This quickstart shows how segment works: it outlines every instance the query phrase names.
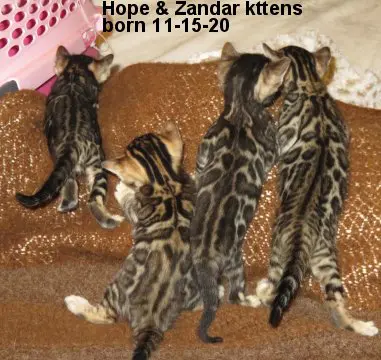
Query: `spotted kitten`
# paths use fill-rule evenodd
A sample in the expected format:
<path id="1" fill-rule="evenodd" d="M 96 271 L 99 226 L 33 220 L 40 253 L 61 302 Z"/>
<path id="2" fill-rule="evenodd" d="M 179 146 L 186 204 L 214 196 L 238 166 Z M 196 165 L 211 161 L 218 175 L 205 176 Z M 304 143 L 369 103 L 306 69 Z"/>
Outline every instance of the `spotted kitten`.
<path id="1" fill-rule="evenodd" d="M 280 161 L 279 166 L 280 179 L 279 184 L 280 205 L 274 227 L 268 279 L 262 280 L 257 287 L 257 294 L 264 303 L 271 305 L 270 324 L 275 327 L 279 325 L 285 311 L 296 294 L 305 275 L 309 269 L 325 291 L 327 303 L 337 326 L 365 335 L 372 336 L 379 333 L 373 322 L 363 322 L 352 317 L 344 307 L 344 291 L 337 261 L 336 237 L 339 218 L 347 192 L 349 135 L 345 124 L 334 101 L 327 92 L 326 88 L 321 79 L 327 68 L 331 58 L 330 50 L 326 46 L 313 54 L 302 48 L 291 46 L 275 51 L 264 45 L 265 54 L 275 60 L 286 56 L 292 61 L 290 70 L 285 79 L 284 91 L 285 99 L 279 122 Z"/>
<path id="2" fill-rule="evenodd" d="M 225 277 L 230 283 L 229 302 L 245 305 L 256 306 L 260 304 L 257 298 L 252 296 L 245 296 L 245 279 L 241 248 L 249 224 L 254 216 L 262 187 L 268 172 L 274 164 L 277 152 L 275 127 L 271 117 L 265 107 L 272 103 L 290 64 L 290 59 L 283 59 L 272 62 L 262 54 L 238 54 L 231 44 L 227 43 L 223 48 L 220 75 L 225 100 L 224 111 L 207 132 L 200 145 L 197 160 L 197 197 L 194 217 L 191 223 L 191 237 L 192 257 L 196 270 L 199 288 L 204 305 L 204 309 L 199 328 L 199 336 L 205 342 L 221 342 L 222 338 L 209 336 L 207 331 L 215 317 L 219 303 L 218 286 Z"/>
<path id="3" fill-rule="evenodd" d="M 189 227 L 192 214 L 195 189 L 193 181 L 181 169 L 183 143 L 175 125 L 170 124 L 161 135 L 149 134 L 136 138 L 127 148 L 127 154 L 123 158 L 103 162 L 104 168 L 118 176 L 121 181 L 115 194 L 117 200 L 123 209 L 127 218 L 133 224 L 133 233 L 134 245 L 116 278 L 107 288 L 103 299 L 100 304 L 93 306 L 87 300 L 77 296 L 68 296 L 64 301 L 71 312 L 93 323 L 112 323 L 118 320 L 127 320 L 131 325 L 136 343 L 133 360 L 147 359 L 163 338 L 163 334 L 172 324 L 183 309 L 194 309 L 201 305 L 197 286 L 193 279 L 195 275 L 190 256 Z"/>
<path id="4" fill-rule="evenodd" d="M 43 186 L 36 194 L 29 196 L 17 193 L 16 198 L 24 207 L 33 208 L 46 204 L 61 192 L 61 201 L 58 207 L 58 211 L 67 212 L 76 208 L 78 204 L 78 186 L 75 178 L 84 171 L 87 176 L 91 191 L 88 204 L 97 222 L 104 228 L 115 228 L 123 218 L 111 215 L 104 206 L 107 188 L 106 175 L 100 164 L 104 159 L 100 130 L 97 120 L 98 97 L 100 86 L 109 76 L 113 55 L 109 55 L 100 60 L 96 60 L 88 56 L 82 55 L 70 55 L 64 47 L 60 46 L 57 51 L 56 56 L 55 71 L 58 77 L 46 102 L 45 119 L 45 133 L 48 143 L 49 150 L 54 160 L 55 164 L 53 171 Z"/>

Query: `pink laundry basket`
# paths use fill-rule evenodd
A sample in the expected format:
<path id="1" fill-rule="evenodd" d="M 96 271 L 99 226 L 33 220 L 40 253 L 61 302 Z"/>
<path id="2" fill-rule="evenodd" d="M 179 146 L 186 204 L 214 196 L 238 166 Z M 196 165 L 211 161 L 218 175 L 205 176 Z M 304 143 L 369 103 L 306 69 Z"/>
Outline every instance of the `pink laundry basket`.
<path id="1" fill-rule="evenodd" d="M 92 44 L 96 37 L 102 18 L 98 8 L 93 5 L 90 0 L 0 0 L 0 95 L 5 92 L 20 89 L 34 89 L 40 86 L 54 75 L 54 63 L 56 50 L 59 45 L 64 45 L 71 53 L 82 53 Z"/>

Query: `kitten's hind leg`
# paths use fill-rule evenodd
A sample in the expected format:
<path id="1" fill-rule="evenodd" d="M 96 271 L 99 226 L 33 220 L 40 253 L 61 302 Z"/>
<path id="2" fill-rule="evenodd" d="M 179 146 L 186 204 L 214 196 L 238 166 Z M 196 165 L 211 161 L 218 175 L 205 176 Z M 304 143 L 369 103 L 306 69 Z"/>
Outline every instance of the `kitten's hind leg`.
<path id="1" fill-rule="evenodd" d="M 269 274 L 268 278 L 261 279 L 257 284 L 256 290 L 256 294 L 259 299 L 261 303 L 267 306 L 271 306 L 277 294 L 276 287 L 282 277 L 284 271 L 279 258 L 278 252 L 281 250 L 274 246 L 273 246 L 270 258 L 269 269 L 268 274 Z"/>
<path id="2" fill-rule="evenodd" d="M 349 314 L 345 307 L 344 290 L 338 268 L 337 263 L 336 254 L 334 250 L 330 249 L 324 245 L 316 250 L 314 255 L 311 259 L 311 269 L 313 274 L 319 281 L 326 294 L 325 300 L 331 312 L 333 320 L 337 327 L 353 331 L 362 335 L 369 336 L 373 336 L 378 333 L 378 329 L 372 321 L 367 322 L 356 319 Z"/>
<path id="3" fill-rule="evenodd" d="M 150 358 L 152 352 L 156 350 L 160 343 L 163 339 L 164 335 L 160 329 L 156 327 L 150 327 L 152 328 L 136 329 L 134 331 L 134 335 L 136 346 L 134 350 L 132 360 L 146 360 Z"/>
<path id="4" fill-rule="evenodd" d="M 276 295 L 276 289 L 273 282 L 271 281 L 267 278 L 262 278 L 257 284 L 256 290 L 256 294 L 261 303 L 267 306 L 271 306 L 272 303 Z"/>
<path id="5" fill-rule="evenodd" d="M 61 200 L 59 205 L 56 209 L 60 212 L 68 212 L 73 210 L 77 208 L 78 204 L 78 186 L 77 181 L 73 178 L 69 178 L 63 187 L 60 192 L 61 196 Z"/>
<path id="6" fill-rule="evenodd" d="M 85 298 L 79 296 L 71 295 L 65 298 L 65 303 L 69 311 L 70 311 L 78 317 L 82 317 L 86 320 L 92 323 L 99 324 L 110 324 L 116 322 L 115 315 L 112 310 L 108 309 L 100 304 L 96 306 L 91 305 Z"/>
<path id="7" fill-rule="evenodd" d="M 118 215 L 113 215 L 109 213 L 105 206 L 105 201 L 107 190 L 107 179 L 105 171 L 101 167 L 100 161 L 99 164 L 86 168 L 86 173 L 91 191 L 88 203 L 90 209 L 95 218 L 100 225 L 104 228 L 111 229 L 117 227 L 124 218 Z"/>
<path id="8" fill-rule="evenodd" d="M 260 306 L 261 302 L 256 295 L 245 295 L 246 283 L 243 261 L 242 260 L 241 254 L 239 254 L 239 258 L 235 262 L 235 263 L 226 270 L 225 275 L 228 278 L 230 287 L 229 298 L 229 302 L 245 306 L 256 307 Z"/>

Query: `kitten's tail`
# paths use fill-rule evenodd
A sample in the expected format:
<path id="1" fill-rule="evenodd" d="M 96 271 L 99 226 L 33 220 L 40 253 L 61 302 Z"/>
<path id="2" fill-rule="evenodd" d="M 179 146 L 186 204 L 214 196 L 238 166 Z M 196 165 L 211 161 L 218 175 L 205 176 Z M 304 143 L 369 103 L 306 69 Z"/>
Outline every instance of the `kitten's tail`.
<path id="1" fill-rule="evenodd" d="M 16 193 L 16 199 L 24 206 L 28 208 L 33 208 L 44 205 L 54 198 L 59 192 L 65 183 L 72 172 L 77 161 L 77 153 L 73 150 L 68 150 L 61 155 L 57 160 L 54 168 L 52 172 L 47 180 L 40 190 L 35 194 L 31 196 L 28 196 L 20 193 Z"/>
<path id="2" fill-rule="evenodd" d="M 153 351 L 157 348 L 159 344 L 163 339 L 163 333 L 160 329 L 156 328 L 147 328 L 149 329 L 144 329 L 138 333 L 136 337 L 137 341 L 137 344 L 133 354 L 132 360 L 147 360 L 150 356 Z"/>
<path id="3" fill-rule="evenodd" d="M 308 263 L 309 253 L 307 247 L 300 241 L 294 241 L 295 246 L 294 247 L 292 257 L 287 265 L 283 275 L 279 283 L 277 290 L 277 295 L 272 303 L 269 321 L 272 327 L 277 327 L 280 323 L 282 319 L 284 311 L 288 308 L 292 300 L 295 296 L 300 287 L 301 282 L 304 276 L 307 263 Z M 292 240 L 298 240 L 297 238 Z"/>
<path id="4" fill-rule="evenodd" d="M 199 289 L 203 303 L 203 313 L 199 325 L 198 334 L 202 341 L 206 343 L 215 343 L 222 342 L 224 338 L 218 337 L 212 337 L 208 335 L 208 330 L 215 318 L 219 302 L 218 284 L 217 279 L 219 271 L 218 264 L 214 261 L 204 261 L 195 264 L 197 275 L 197 280 Z"/>

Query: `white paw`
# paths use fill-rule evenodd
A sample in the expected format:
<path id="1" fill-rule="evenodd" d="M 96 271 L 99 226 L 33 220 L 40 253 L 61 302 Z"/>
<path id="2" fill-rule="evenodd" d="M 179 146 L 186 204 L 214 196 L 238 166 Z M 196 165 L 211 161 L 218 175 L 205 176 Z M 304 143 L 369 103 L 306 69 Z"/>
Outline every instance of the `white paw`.
<path id="1" fill-rule="evenodd" d="M 255 307 L 253 308 L 258 307 L 261 305 L 261 302 L 259 298 L 255 295 L 247 295 L 245 299 L 246 304 L 245 304 L 246 306 Z"/>
<path id="2" fill-rule="evenodd" d="M 379 331 L 377 327 L 375 325 L 373 321 L 366 322 L 364 321 L 357 320 L 351 324 L 351 326 L 355 332 L 365 336 L 373 336 L 377 335 Z"/>
<path id="3" fill-rule="evenodd" d="M 274 286 L 272 282 L 271 282 L 266 278 L 264 278 L 257 283 L 256 292 L 257 296 L 260 298 L 264 296 L 269 295 L 273 290 Z"/>
<path id="4" fill-rule="evenodd" d="M 133 194 L 133 190 L 131 189 L 122 182 L 119 182 L 116 186 L 116 188 L 114 194 L 115 197 L 118 203 L 121 204 L 125 201 L 123 200 L 127 194 L 131 194 L 131 191 Z"/>
<path id="5" fill-rule="evenodd" d="M 273 300 L 274 296 L 274 284 L 266 278 L 261 280 L 257 283 L 256 292 L 256 294 L 258 298 L 263 304 L 268 306 Z"/>
<path id="6" fill-rule="evenodd" d="M 120 222 L 124 221 L 125 218 L 123 216 L 117 215 L 112 215 L 113 220 L 114 220 L 119 223 L 122 223 Z"/>
<path id="7" fill-rule="evenodd" d="M 218 288 L 218 296 L 220 300 L 224 298 L 225 293 L 225 289 L 223 285 L 219 285 Z"/>
<path id="8" fill-rule="evenodd" d="M 76 315 L 80 315 L 84 313 L 91 305 L 90 304 L 85 298 L 78 296 L 74 295 L 70 295 L 70 296 L 65 297 L 64 301 L 69 311 Z"/>
<path id="9" fill-rule="evenodd" d="M 257 307 L 261 305 L 261 301 L 259 299 L 256 295 L 249 295 L 245 296 L 241 291 L 238 295 L 240 300 L 240 304 L 243 306 Z"/>
<path id="10" fill-rule="evenodd" d="M 58 205 L 57 210 L 62 213 L 65 213 L 74 210 L 78 207 L 78 200 L 74 200 L 70 202 L 69 202 L 66 200 L 61 200 L 60 204 Z"/>

